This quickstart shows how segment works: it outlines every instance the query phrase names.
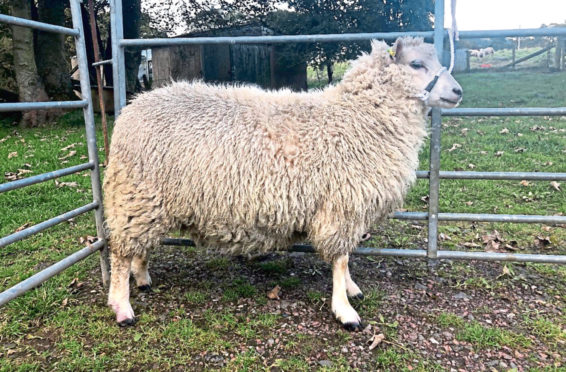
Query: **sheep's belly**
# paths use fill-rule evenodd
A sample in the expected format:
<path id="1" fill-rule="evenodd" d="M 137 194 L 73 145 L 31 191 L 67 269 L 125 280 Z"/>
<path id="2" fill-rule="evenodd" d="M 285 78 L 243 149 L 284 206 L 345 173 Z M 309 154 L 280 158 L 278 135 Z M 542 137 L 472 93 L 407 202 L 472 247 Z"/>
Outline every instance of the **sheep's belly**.
<path id="1" fill-rule="evenodd" d="M 275 231 L 267 231 L 264 229 L 244 229 L 232 230 L 217 228 L 215 230 L 203 232 L 189 227 L 187 231 L 198 247 L 202 247 L 211 250 L 217 251 L 223 254 L 237 255 L 244 254 L 258 254 L 277 251 L 287 251 L 291 245 L 297 242 L 302 241 L 306 238 L 306 234 L 298 233 L 287 233 L 283 234 Z"/>

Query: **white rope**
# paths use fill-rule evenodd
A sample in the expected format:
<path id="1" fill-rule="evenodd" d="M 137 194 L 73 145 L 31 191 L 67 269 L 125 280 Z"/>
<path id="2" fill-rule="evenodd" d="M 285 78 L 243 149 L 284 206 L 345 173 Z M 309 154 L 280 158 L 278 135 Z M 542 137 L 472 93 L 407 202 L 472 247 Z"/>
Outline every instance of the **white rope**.
<path id="1" fill-rule="evenodd" d="M 451 27 L 449 30 L 450 54 L 450 65 L 448 71 L 451 74 L 454 67 L 455 59 L 455 44 L 454 46 L 455 41 L 459 40 L 459 34 L 457 29 L 456 16 L 456 0 L 451 0 L 451 18 L 452 22 Z"/>

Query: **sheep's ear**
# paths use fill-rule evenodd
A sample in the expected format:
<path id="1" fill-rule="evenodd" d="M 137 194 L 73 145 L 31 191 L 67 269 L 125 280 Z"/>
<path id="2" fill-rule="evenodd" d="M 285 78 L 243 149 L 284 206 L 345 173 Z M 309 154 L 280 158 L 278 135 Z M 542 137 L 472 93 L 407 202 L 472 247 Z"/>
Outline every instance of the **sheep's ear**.
<path id="1" fill-rule="evenodd" d="M 385 65 L 390 64 L 393 60 L 391 53 L 391 49 L 385 42 L 376 40 L 371 40 L 371 56 L 376 60 Z"/>

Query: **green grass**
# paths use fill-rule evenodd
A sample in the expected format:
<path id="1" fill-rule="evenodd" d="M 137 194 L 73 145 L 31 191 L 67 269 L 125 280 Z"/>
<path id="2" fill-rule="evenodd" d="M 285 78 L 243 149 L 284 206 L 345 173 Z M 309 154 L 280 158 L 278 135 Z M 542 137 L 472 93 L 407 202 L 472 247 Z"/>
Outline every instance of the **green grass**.
<path id="1" fill-rule="evenodd" d="M 476 321 L 472 321 L 468 322 L 462 318 L 452 313 L 441 313 L 436 318 L 436 322 L 442 327 L 446 328 L 450 327 L 455 329 L 455 336 L 458 341 L 463 341 L 471 343 L 476 348 L 485 348 L 490 347 L 495 348 L 499 348 L 503 346 L 514 347 L 519 347 L 523 348 L 531 345 L 531 341 L 522 334 L 498 328 L 485 326 Z"/>

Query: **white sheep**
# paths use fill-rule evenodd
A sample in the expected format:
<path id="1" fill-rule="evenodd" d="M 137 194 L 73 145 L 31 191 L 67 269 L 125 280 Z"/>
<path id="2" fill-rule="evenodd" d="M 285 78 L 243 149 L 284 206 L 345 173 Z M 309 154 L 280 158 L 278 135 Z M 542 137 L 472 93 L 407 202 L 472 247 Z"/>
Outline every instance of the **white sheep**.
<path id="1" fill-rule="evenodd" d="M 307 93 L 298 93 L 287 90 L 267 91 L 248 86 L 233 87 L 192 82 L 180 82 L 140 95 L 127 106 L 116 121 L 104 184 L 105 204 L 111 251 L 112 275 L 108 302 L 115 312 L 118 325 L 128 325 L 134 322 L 134 313 L 129 301 L 129 278 L 131 269 L 139 288 L 148 289 L 151 283 L 146 255 L 168 231 L 185 226 L 197 245 L 227 253 L 257 253 L 285 249 L 294 242 L 308 239 L 324 259 L 333 265 L 332 312 L 348 330 L 361 329 L 361 319 L 348 301 L 348 296 L 364 297 L 348 272 L 348 256 L 371 225 L 400 206 L 409 187 L 413 183 L 418 162 L 418 154 L 426 134 L 426 115 L 430 106 L 453 107 L 461 101 L 462 89 L 440 64 L 433 47 L 420 39 L 402 38 L 389 50 L 385 42 L 372 41 L 372 52 L 358 58 L 339 84 Z"/>

